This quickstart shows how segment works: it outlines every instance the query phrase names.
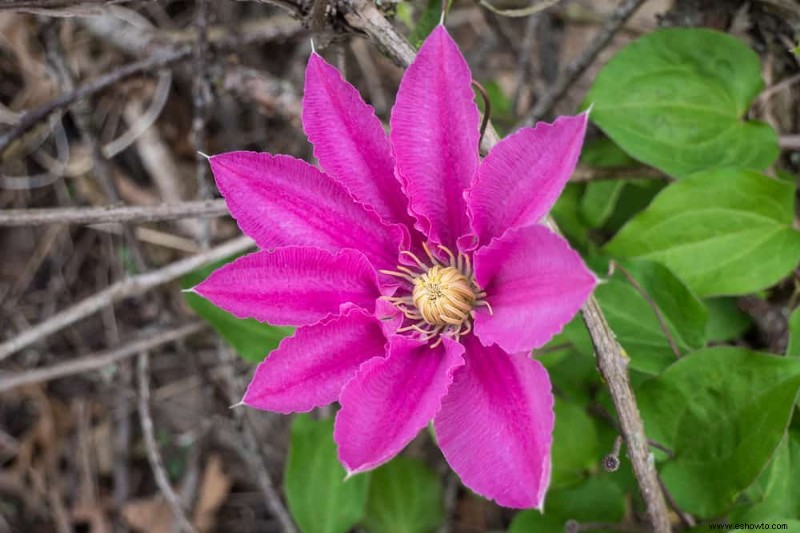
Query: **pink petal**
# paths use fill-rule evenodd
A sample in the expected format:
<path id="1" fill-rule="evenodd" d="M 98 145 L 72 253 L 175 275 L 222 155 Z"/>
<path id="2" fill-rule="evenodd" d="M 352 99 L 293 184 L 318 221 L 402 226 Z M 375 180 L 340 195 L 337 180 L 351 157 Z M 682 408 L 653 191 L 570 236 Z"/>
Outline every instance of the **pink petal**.
<path id="1" fill-rule="evenodd" d="M 545 344 L 568 323 L 590 295 L 596 284 L 596 278 L 587 268 L 579 255 L 561 238 L 541 225 L 510 229 L 500 238 L 475 253 L 475 273 L 477 282 L 487 293 L 487 300 L 493 308 L 493 316 L 483 307 L 476 313 L 475 326 L 476 334 L 485 345 L 496 343 L 505 350 L 512 353 L 527 351 Z"/>
<path id="2" fill-rule="evenodd" d="M 560 117 L 552 124 L 538 123 L 535 128 L 524 128 L 505 138 L 492 149 L 480 166 L 477 180 L 468 197 L 469 208 L 472 216 L 472 225 L 482 244 L 487 245 L 493 238 L 500 237 L 507 229 L 536 223 L 550 210 L 573 172 L 577 163 L 585 136 L 588 114 L 584 113 L 577 116 Z"/>
<path id="3" fill-rule="evenodd" d="M 553 399 L 549 377 L 542 365 L 525 354 L 508 354 L 496 346 L 484 347 L 473 335 L 464 338 L 466 364 L 456 375 L 434 423 L 439 446 L 448 462 L 467 487 L 507 508 L 542 508 L 550 479 L 552 433 L 554 425 Z"/>
<path id="4" fill-rule="evenodd" d="M 344 80 L 339 72 L 315 53 L 310 56 L 306 70 L 303 103 L 303 125 L 310 141 L 314 146 L 314 154 L 323 169 L 347 188 L 356 200 L 374 209 L 384 221 L 412 226 L 413 221 L 408 213 L 407 200 L 394 173 L 394 160 L 389 142 L 379 119 L 375 116 L 373 108 L 365 103 L 356 89 Z"/>
<path id="5" fill-rule="evenodd" d="M 350 474 L 369 470 L 389 460 L 407 445 L 438 411 L 443 397 L 452 381 L 454 371 L 463 364 L 463 347 L 449 338 L 432 350 L 428 344 L 402 336 L 391 336 L 388 358 L 370 360 L 361 367 L 355 377 L 345 385 L 339 400 L 342 406 L 336 418 L 334 436 L 339 448 L 339 458 Z"/>
<path id="6" fill-rule="evenodd" d="M 241 151 L 216 155 L 209 159 L 219 189 L 225 198 L 229 209 L 244 233 L 252 237 L 262 249 L 288 245 L 314 246 L 331 250 L 350 248 L 363 252 L 376 268 L 395 268 L 401 235 L 398 230 L 381 222 L 377 216 L 355 201 L 346 189 L 308 163 L 288 156 Z"/>
<path id="7" fill-rule="evenodd" d="M 342 388 L 355 374 L 361 364 L 368 360 L 385 356 L 386 341 L 378 320 L 358 308 L 350 307 L 341 315 L 319 323 L 298 329 L 293 337 L 284 339 L 265 361 L 259 365 L 243 399 L 243 404 L 260 409 L 284 413 L 308 411 L 316 407 L 327 405 L 337 400 Z"/>
<path id="8" fill-rule="evenodd" d="M 336 253 L 316 248 L 292 246 L 254 253 L 240 258 L 218 269 L 193 290 L 220 307 L 240 318 L 252 318 L 275 325 L 304 325 L 316 322 L 330 314 L 338 314 L 343 304 L 352 303 L 374 313 L 375 300 L 381 296 L 375 272 L 363 254 L 347 248 Z"/>
<path id="9" fill-rule="evenodd" d="M 471 86 L 471 72 L 457 46 L 442 25 L 438 26 L 424 42 L 415 60 L 403 76 L 391 117 L 391 140 L 395 155 L 399 175 L 410 200 L 411 209 L 418 221 L 418 227 L 432 241 L 455 249 L 457 239 L 470 231 L 463 192 L 470 187 L 476 175 L 478 162 L 479 117 Z"/>

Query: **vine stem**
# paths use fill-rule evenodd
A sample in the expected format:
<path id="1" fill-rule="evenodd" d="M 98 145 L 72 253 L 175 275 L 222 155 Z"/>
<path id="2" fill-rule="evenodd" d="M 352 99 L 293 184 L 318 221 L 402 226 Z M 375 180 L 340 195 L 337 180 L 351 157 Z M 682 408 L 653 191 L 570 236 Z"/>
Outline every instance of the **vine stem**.
<path id="1" fill-rule="evenodd" d="M 641 493 L 646 504 L 649 520 L 655 533 L 667 533 L 671 531 L 669 513 L 664 495 L 661 489 L 627 370 L 629 359 L 623 352 L 607 322 L 595 297 L 590 297 L 581 311 L 594 346 L 598 370 L 606 382 L 612 397 L 619 419 L 621 430 Z M 345 20 L 353 29 L 365 34 L 396 63 L 406 69 L 413 61 L 416 54 L 414 48 L 368 0 L 351 0 L 348 11 L 344 15 Z M 481 150 L 485 153 L 501 140 L 490 123 L 481 142 Z M 559 231 L 554 222 L 548 218 L 547 223 L 555 231 Z"/>

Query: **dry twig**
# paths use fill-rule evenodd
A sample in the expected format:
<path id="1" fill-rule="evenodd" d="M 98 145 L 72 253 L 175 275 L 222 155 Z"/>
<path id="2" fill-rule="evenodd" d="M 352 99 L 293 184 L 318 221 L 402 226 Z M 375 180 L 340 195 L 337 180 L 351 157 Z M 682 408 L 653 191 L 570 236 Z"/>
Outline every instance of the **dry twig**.
<path id="1" fill-rule="evenodd" d="M 181 505 L 180 499 L 171 486 L 157 444 L 149 405 L 150 399 L 149 372 L 149 354 L 144 350 L 139 356 L 137 363 L 137 367 L 139 399 L 138 406 L 140 422 L 148 458 L 157 486 L 164 497 L 180 530 L 189 533 L 195 533 L 195 529 L 189 521 Z"/>
<path id="2" fill-rule="evenodd" d="M 16 10 L 39 9 L 55 9 L 86 5 L 107 5 L 123 3 L 130 0 L 0 0 L 0 10 Z"/>
<path id="3" fill-rule="evenodd" d="M 182 339 L 206 328 L 207 324 L 201 321 L 196 321 L 184 325 L 154 333 L 150 333 L 120 347 L 93 354 L 47 367 L 10 373 L 0 373 L 0 393 L 5 392 L 23 386 L 30 385 L 81 374 L 102 369 L 120 361 L 162 345 Z"/>
<path id="4" fill-rule="evenodd" d="M 25 113 L 20 120 L 11 130 L 0 136 L 0 159 L 5 156 L 12 143 L 27 133 L 52 113 L 68 107 L 80 99 L 86 98 L 106 89 L 117 83 L 130 77 L 169 66 L 192 57 L 194 45 L 175 46 L 159 47 L 149 57 L 130 63 L 83 84 L 71 92 L 63 94 L 39 107 Z M 258 26 L 243 34 L 234 38 L 221 38 L 211 41 L 221 50 L 234 49 L 246 44 L 289 37 L 298 32 L 300 26 L 282 18 L 276 21 L 269 20 L 263 27 Z"/>
<path id="5" fill-rule="evenodd" d="M 121 206 L 62 208 L 22 209 L 0 210 L 0 227 L 26 227 L 51 224 L 75 224 L 84 225 L 106 223 L 143 223 L 191 218 L 203 218 L 225 216 L 228 212 L 224 200 L 209 200 L 170 204 L 164 204 L 152 206 Z"/>
<path id="6" fill-rule="evenodd" d="M 14 141 L 28 132 L 41 121 L 47 118 L 51 113 L 65 108 L 79 100 L 86 98 L 130 77 L 146 72 L 168 66 L 185 59 L 191 55 L 192 47 L 184 46 L 177 49 L 159 52 L 148 58 L 128 64 L 82 85 L 73 91 L 62 95 L 24 114 L 16 126 L 0 137 L 0 156 L 3 156 Z"/>
<path id="7" fill-rule="evenodd" d="M 211 102 L 213 95 L 208 78 L 207 65 L 208 41 L 208 24 L 209 0 L 199 0 L 196 5 L 195 26 L 197 30 L 197 41 L 195 45 L 193 63 L 192 108 L 193 106 L 192 134 L 195 151 L 196 180 L 198 187 L 197 198 L 201 200 L 209 199 L 212 195 L 208 180 L 209 166 L 203 154 L 207 152 L 206 126 Z M 210 226 L 206 220 L 201 220 L 198 235 L 201 246 L 207 248 L 210 241 Z"/>
<path id="8" fill-rule="evenodd" d="M 20 350 L 82 319 L 119 300 L 145 293 L 156 287 L 174 280 L 206 264 L 214 262 L 245 251 L 253 246 L 253 241 L 248 237 L 239 237 L 194 256 L 170 264 L 163 268 L 122 280 L 39 323 L 0 345 L 0 361 Z"/>

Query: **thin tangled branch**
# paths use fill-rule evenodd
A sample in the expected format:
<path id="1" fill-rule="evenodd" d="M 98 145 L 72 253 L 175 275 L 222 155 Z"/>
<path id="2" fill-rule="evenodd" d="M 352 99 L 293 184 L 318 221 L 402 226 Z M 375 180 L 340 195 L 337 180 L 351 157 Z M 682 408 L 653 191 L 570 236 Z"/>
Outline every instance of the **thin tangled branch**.
<path id="1" fill-rule="evenodd" d="M 150 411 L 149 354 L 144 351 L 139 354 L 137 366 L 139 400 L 138 404 L 139 418 L 148 458 L 156 483 L 167 503 L 180 530 L 186 533 L 196 533 L 195 529 L 189 521 L 182 507 L 179 496 L 174 491 L 169 481 L 155 437 L 154 427 Z"/>
<path id="2" fill-rule="evenodd" d="M 194 51 L 193 43 L 170 47 L 159 47 L 149 57 L 130 63 L 77 87 L 74 91 L 62 94 L 56 98 L 24 114 L 18 124 L 0 137 L 0 159 L 6 158 L 14 142 L 30 131 L 54 112 L 67 108 L 79 100 L 87 98 L 131 77 L 170 66 L 193 57 Z M 221 50 L 235 49 L 243 44 L 285 38 L 295 34 L 300 26 L 287 20 L 277 20 L 275 24 L 269 24 L 266 28 L 258 27 L 251 28 L 249 33 L 234 38 L 230 37 L 213 40 L 213 44 Z"/>
<path id="3" fill-rule="evenodd" d="M 96 353 L 47 367 L 10 373 L 0 373 L 0 393 L 23 386 L 54 380 L 99 370 L 145 351 L 151 350 L 162 345 L 185 338 L 206 328 L 207 324 L 201 321 L 195 321 L 184 325 L 154 333 L 149 333 L 129 343 L 117 348 Z"/>
<path id="4" fill-rule="evenodd" d="M 229 214 L 224 200 L 209 200 L 172 204 L 164 204 L 152 206 L 117 206 L 78 208 L 13 209 L 0 211 L 0 227 L 26 227 L 53 224 L 78 224 L 131 223 L 135 224 L 191 218 L 207 218 L 223 216 Z"/>
<path id="5" fill-rule="evenodd" d="M 0 361 L 20 350 L 84 318 L 117 301 L 145 293 L 156 287 L 174 280 L 206 264 L 223 259 L 247 250 L 253 246 L 253 241 L 248 237 L 239 237 L 202 253 L 176 262 L 154 271 L 124 279 L 56 314 L 5 342 L 0 345 Z"/>
<path id="6" fill-rule="evenodd" d="M 184 46 L 173 50 L 158 52 L 148 58 L 128 64 L 96 79 L 82 85 L 71 92 L 63 94 L 41 106 L 24 114 L 19 124 L 0 137 L 0 156 L 4 156 L 14 141 L 28 132 L 52 113 L 65 108 L 82 99 L 95 94 L 130 77 L 146 72 L 169 66 L 191 56 L 192 46 Z"/>

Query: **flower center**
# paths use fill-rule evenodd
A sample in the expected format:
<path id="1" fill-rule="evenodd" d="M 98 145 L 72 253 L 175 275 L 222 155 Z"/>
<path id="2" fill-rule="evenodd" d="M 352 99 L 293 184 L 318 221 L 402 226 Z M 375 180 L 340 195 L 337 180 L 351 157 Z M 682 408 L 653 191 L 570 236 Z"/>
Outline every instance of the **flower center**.
<path id="1" fill-rule="evenodd" d="M 416 261 L 417 270 L 401 265 L 394 271 L 381 270 L 382 273 L 401 278 L 410 284 L 399 289 L 400 296 L 384 297 L 398 308 L 411 323 L 398 329 L 397 332 L 414 331 L 420 333 L 423 340 L 439 337 L 430 347 L 436 347 L 445 335 L 458 339 L 471 331 L 475 307 L 486 306 L 492 312 L 491 305 L 484 299 L 487 294 L 479 288 L 475 280 L 469 257 L 461 252 L 457 256 L 446 247 L 439 245 L 440 249 L 448 255 L 450 261 L 445 263 L 434 257 L 427 245 L 422 244 L 431 264 L 426 264 L 410 251 L 400 252 Z"/>
<path id="2" fill-rule="evenodd" d="M 471 283 L 458 269 L 450 266 L 446 267 L 436 265 L 414 280 L 414 287 L 412 293 L 412 301 L 424 321 L 429 324 L 437 326 L 459 325 L 467 318 L 474 307 L 476 296 Z"/>

